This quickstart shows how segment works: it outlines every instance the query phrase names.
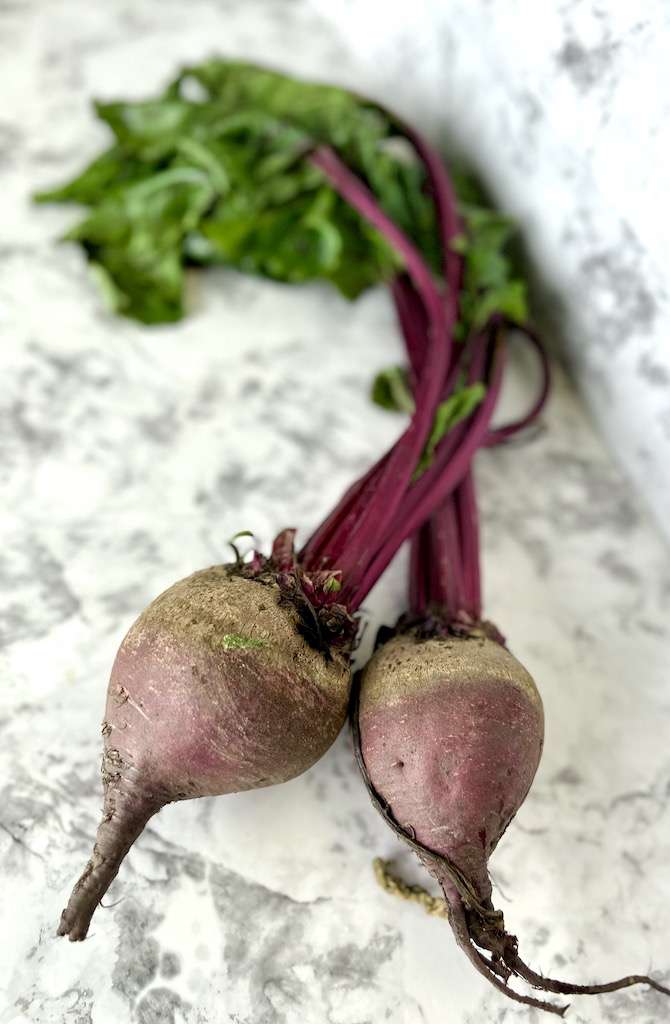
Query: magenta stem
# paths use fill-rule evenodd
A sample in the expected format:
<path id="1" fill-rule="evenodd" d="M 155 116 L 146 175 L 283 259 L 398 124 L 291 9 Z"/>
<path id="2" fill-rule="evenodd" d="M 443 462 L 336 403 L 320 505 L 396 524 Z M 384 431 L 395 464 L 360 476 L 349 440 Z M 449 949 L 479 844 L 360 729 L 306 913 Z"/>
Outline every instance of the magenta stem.
<path id="1" fill-rule="evenodd" d="M 404 340 L 409 363 L 412 390 L 416 391 L 416 385 L 421 373 L 427 342 L 428 324 L 424 308 L 413 289 L 411 282 L 405 275 L 396 277 L 392 283 L 391 288 L 397 318 Z"/>
<path id="2" fill-rule="evenodd" d="M 332 546 L 337 530 L 344 527 L 350 517 L 355 517 L 366 498 L 375 488 L 391 452 L 387 452 L 370 470 L 347 490 L 335 508 L 310 537 L 299 556 L 302 564 L 308 564 L 314 568 L 324 568 L 332 559 Z M 416 392 L 417 382 L 420 377 L 425 349 L 427 345 L 428 321 L 424 307 L 406 275 L 397 275 L 390 284 L 399 324 L 404 337 L 410 363 L 412 392 Z M 323 560 L 316 564 L 319 557 Z"/>
<path id="3" fill-rule="evenodd" d="M 427 608 L 428 583 L 426 576 L 427 559 L 425 553 L 425 547 L 428 539 L 425 535 L 429 528 L 429 524 L 423 524 L 411 538 L 409 577 L 409 607 L 419 615 L 423 614 Z"/>
<path id="4" fill-rule="evenodd" d="M 455 492 L 448 496 L 428 522 L 429 547 L 427 553 L 429 569 L 429 583 L 428 604 L 439 606 L 455 619 L 463 609 L 465 600 L 465 587 L 459 525 L 454 496 Z"/>
<path id="5" fill-rule="evenodd" d="M 458 523 L 459 546 L 452 544 L 447 551 L 442 543 L 442 531 L 425 527 L 412 538 L 412 554 L 410 566 L 410 608 L 417 614 L 422 614 L 428 604 L 443 604 L 451 614 L 462 611 L 472 618 L 479 619 L 482 613 L 478 514 L 473 474 L 471 469 L 432 517 L 431 523 L 443 516 L 449 521 L 456 515 Z M 541 361 L 542 379 L 540 393 L 530 410 L 522 417 L 497 429 L 488 431 L 481 446 L 490 446 L 504 442 L 529 425 L 540 413 L 548 396 L 550 384 L 550 371 L 547 353 L 532 327 L 509 324 L 510 329 L 516 330 L 534 346 Z M 421 334 L 420 305 L 408 280 L 397 283 L 394 295 L 411 369 L 419 366 L 425 342 Z M 454 587 L 459 594 L 459 607 L 454 607 Z M 447 580 L 449 573 L 454 573 L 455 581 Z M 463 590 L 459 591 L 459 582 L 462 578 Z M 420 582 L 415 581 L 416 573 Z"/>
<path id="6" fill-rule="evenodd" d="M 461 610 L 477 618 L 481 615 L 480 569 L 478 519 L 472 471 L 468 470 L 462 481 L 412 540 L 410 571 L 410 609 L 418 614 L 423 614 L 428 604 L 433 602 L 445 605 L 450 612 L 456 614 Z M 448 285 L 448 298 L 458 306 L 458 296 L 462 275 L 462 261 L 451 248 L 453 239 L 460 231 L 456 200 L 440 157 L 407 127 L 406 132 L 429 170 L 434 189 L 442 244 L 443 265 Z M 421 364 L 422 348 L 425 344 L 416 312 L 417 303 L 412 301 L 407 284 L 396 297 L 396 306 L 400 298 L 399 317 L 403 326 L 409 361 L 414 373 Z M 415 583 L 414 572 L 421 583 L 420 587 Z M 434 568 L 426 573 L 426 563 Z"/>
<path id="7" fill-rule="evenodd" d="M 336 526 L 328 541 L 327 550 L 310 542 L 301 556 L 306 569 L 336 565 L 352 590 L 364 574 L 379 537 L 388 529 L 408 487 L 431 428 L 450 354 L 453 323 L 448 323 L 442 298 L 418 250 L 383 212 L 367 188 L 339 159 L 332 150 L 321 146 L 312 156 L 313 162 L 326 174 L 337 191 L 375 227 L 380 231 L 401 256 L 425 309 L 428 323 L 428 343 L 425 361 L 417 386 L 416 408 L 409 427 L 382 463 L 379 476 L 374 478 L 375 486 L 366 503 L 358 497 L 353 508 Z"/>
<path id="8" fill-rule="evenodd" d="M 475 618 L 481 614 L 478 515 L 470 463 L 478 446 L 498 444 L 529 424 L 542 408 L 548 393 L 548 362 L 540 341 L 530 328 L 518 328 L 536 348 L 543 363 L 542 391 L 532 409 L 521 419 L 491 431 L 489 423 L 499 393 L 504 353 L 499 339 L 492 343 L 489 331 L 472 342 L 473 356 L 467 378 L 472 381 L 489 376 L 487 396 L 468 422 L 455 429 L 439 444 L 433 466 L 414 484 L 411 479 L 433 421 L 436 406 L 442 396 L 451 393 L 465 356 L 465 346 L 452 347 L 452 333 L 457 319 L 462 260 L 450 245 L 460 230 L 455 198 L 445 168 L 436 153 L 408 127 L 400 126 L 425 165 L 437 213 L 447 294 L 440 294 L 420 253 L 380 208 L 366 186 L 326 147 L 317 148 L 312 157 L 340 194 L 389 241 L 402 258 L 407 272 L 397 276 L 391 285 L 399 322 L 405 339 L 416 405 L 411 423 L 398 442 L 350 489 L 304 547 L 300 558 L 306 570 L 336 567 L 342 571 L 343 587 L 339 597 L 352 611 L 357 609 L 402 542 L 434 512 L 442 500 L 444 522 L 427 525 L 414 540 L 411 555 L 411 604 L 414 609 L 439 601 L 455 613 L 462 611 Z M 489 374 L 483 372 L 491 347 L 495 349 Z"/>
<path id="9" fill-rule="evenodd" d="M 427 310 L 438 322 L 444 319 L 441 311 L 442 301 L 431 273 L 418 249 L 384 212 L 368 188 L 340 159 L 332 148 L 322 145 L 311 154 L 311 162 L 326 175 L 337 192 L 373 226 L 382 233 L 389 243 L 401 257 L 408 273 Z"/>
<path id="10" fill-rule="evenodd" d="M 409 345 L 413 347 L 413 384 L 417 409 L 435 395 L 429 385 L 438 380 L 437 359 L 430 359 L 425 353 L 441 340 L 435 337 L 435 327 L 445 318 L 444 340 L 448 347 L 443 363 L 444 370 L 449 366 L 451 351 L 451 334 L 458 315 L 458 295 L 462 269 L 462 259 L 451 247 L 451 241 L 460 231 L 456 200 L 447 172 L 437 153 L 411 127 L 400 125 L 401 130 L 411 142 L 425 166 L 436 209 L 440 235 L 443 241 L 443 265 L 448 288 L 446 301 L 437 293 L 419 255 L 377 206 L 372 197 L 330 150 L 318 149 L 313 158 L 344 197 L 375 225 L 402 254 L 412 283 L 404 277 L 396 279 L 392 284 L 400 319 L 411 325 Z M 392 452 L 387 454 L 366 476 L 362 482 L 350 489 L 331 515 L 309 540 L 301 556 L 304 565 L 322 567 L 337 564 L 352 590 L 367 568 L 371 552 L 370 545 L 392 521 L 403 491 L 410 485 L 412 471 L 400 475 Z M 404 297 L 409 302 L 404 317 L 401 308 Z M 365 503 L 368 499 L 377 514 L 371 514 Z M 422 446 L 411 449 L 413 455 L 422 450 Z M 417 290 L 423 301 L 415 301 Z"/>
<path id="11" fill-rule="evenodd" d="M 528 324 L 509 323 L 510 329 L 519 334 L 532 345 L 536 352 L 540 361 L 542 378 L 539 395 L 527 413 L 518 419 L 490 431 L 485 440 L 483 446 L 490 447 L 507 441 L 530 425 L 540 414 L 549 396 L 551 384 L 551 372 L 548 354 L 541 339 L 535 330 Z"/>
<path id="12" fill-rule="evenodd" d="M 410 126 L 399 121 L 399 126 L 404 135 L 409 139 L 426 168 L 438 216 L 438 225 L 442 247 L 442 260 L 447 287 L 447 299 L 457 319 L 458 299 L 461 281 L 463 263 L 460 256 L 452 247 L 452 241 L 461 233 L 461 225 L 457 210 L 457 199 L 444 164 L 438 153 Z"/>
<path id="13" fill-rule="evenodd" d="M 433 515 L 411 538 L 409 584 L 409 608 L 415 615 L 425 614 L 430 603 L 440 605 L 456 617 L 461 610 L 469 613 L 473 603 L 479 603 L 479 555 L 476 536 L 473 552 L 472 537 L 468 537 L 468 558 L 477 560 L 475 566 L 468 566 L 463 544 L 459 511 L 459 495 L 472 475 L 469 471 L 464 480 Z M 399 321 L 404 337 L 413 380 L 420 370 L 425 342 L 425 334 L 420 314 L 421 308 L 411 288 L 411 282 L 399 280 L 394 285 L 393 293 Z M 450 381 L 445 387 L 445 395 L 451 390 L 459 364 L 454 360 Z M 477 581 L 476 599 L 471 594 L 473 580 Z"/>
<path id="14" fill-rule="evenodd" d="M 461 544 L 461 559 L 464 582 L 463 605 L 462 610 L 475 620 L 480 620 L 482 613 L 480 555 L 479 521 L 474 478 L 471 468 L 463 479 L 453 495 L 453 500 L 458 521 Z"/>
<path id="15" fill-rule="evenodd" d="M 372 494 L 390 453 L 388 452 L 368 470 L 366 474 L 349 487 L 335 508 L 313 533 L 299 554 L 299 561 L 304 566 L 308 566 L 313 570 L 319 570 L 327 567 L 332 561 L 328 554 L 338 530 L 347 529 L 347 522 L 357 515 L 357 509 L 365 502 L 367 494 Z"/>
<path id="16" fill-rule="evenodd" d="M 358 608 L 376 581 L 386 568 L 401 544 L 432 514 L 468 471 L 471 459 L 486 435 L 492 414 L 499 395 L 504 362 L 504 347 L 497 342 L 493 356 L 493 364 L 486 394 L 481 404 L 473 414 L 459 445 L 453 455 L 446 454 L 446 459 L 438 457 L 433 464 L 406 495 L 391 530 L 378 550 L 367 571 L 354 592 L 347 592 L 346 582 L 341 595 L 352 611 Z M 447 447 L 448 436 L 440 447 Z"/>

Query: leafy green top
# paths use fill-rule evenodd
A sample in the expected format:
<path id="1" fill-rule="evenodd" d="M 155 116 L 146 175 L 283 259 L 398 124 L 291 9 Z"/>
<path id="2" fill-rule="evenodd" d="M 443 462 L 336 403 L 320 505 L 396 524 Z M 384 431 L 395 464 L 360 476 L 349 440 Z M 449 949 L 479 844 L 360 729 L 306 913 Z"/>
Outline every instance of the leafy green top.
<path id="1" fill-rule="evenodd" d="M 305 82 L 246 63 L 214 59 L 182 70 L 161 95 L 147 101 L 96 103 L 95 113 L 113 131 L 114 143 L 69 184 L 36 196 L 39 201 L 77 202 L 90 208 L 87 216 L 64 236 L 83 245 L 107 300 L 115 311 L 149 324 L 175 320 L 184 316 L 184 266 L 220 263 L 287 282 L 326 279 L 351 299 L 372 284 L 389 279 L 398 269 L 398 259 L 381 236 L 339 197 L 308 157 L 315 145 L 328 143 L 369 186 L 388 215 L 411 237 L 438 274 L 438 239 L 433 204 L 425 188 L 425 174 L 390 113 L 342 88 Z M 458 174 L 455 185 L 462 202 L 463 236 L 457 240 L 465 261 L 460 330 L 463 336 L 495 310 L 517 319 L 525 318 L 525 286 L 514 276 L 504 251 L 512 224 L 484 206 L 470 178 Z"/>

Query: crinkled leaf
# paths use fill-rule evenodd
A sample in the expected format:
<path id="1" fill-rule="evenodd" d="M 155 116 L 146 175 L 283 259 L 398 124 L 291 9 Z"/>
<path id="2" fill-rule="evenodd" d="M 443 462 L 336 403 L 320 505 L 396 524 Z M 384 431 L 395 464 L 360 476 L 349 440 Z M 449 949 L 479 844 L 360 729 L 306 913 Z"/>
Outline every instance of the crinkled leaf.
<path id="1" fill-rule="evenodd" d="M 98 157 L 79 175 L 67 184 L 61 187 L 36 193 L 33 198 L 38 202 L 74 202 L 86 205 L 93 205 L 112 190 L 122 185 L 141 181 L 154 173 L 154 168 L 134 158 L 120 146 L 113 146 Z"/>
<path id="2" fill-rule="evenodd" d="M 514 268 L 506 249 L 515 229 L 510 219 L 494 211 L 468 204 L 462 204 L 460 210 L 465 228 L 464 236 L 458 240 L 457 249 L 464 255 L 464 269 L 460 308 L 459 337 L 466 337 L 471 331 L 482 327 L 493 313 L 500 313 L 518 322 L 523 322 L 528 316 L 525 284 L 515 276 Z"/>
<path id="3" fill-rule="evenodd" d="M 89 215 L 69 232 L 66 238 L 80 242 L 97 268 L 98 278 L 102 270 L 107 300 L 113 297 L 113 309 L 146 323 L 156 323 L 179 319 L 183 313 L 183 264 L 182 249 L 184 237 L 197 226 L 204 210 L 210 205 L 214 190 L 205 173 L 194 168 L 173 167 L 122 190 L 116 190 L 92 209 Z"/>
<path id="4" fill-rule="evenodd" d="M 181 71 L 161 96 L 143 101 L 97 103 L 94 110 L 114 134 L 114 144 L 69 184 L 38 196 L 39 201 L 71 201 L 90 206 L 89 215 L 65 237 L 83 244 L 108 300 L 117 311 L 148 323 L 177 319 L 183 314 L 183 271 L 185 264 L 221 263 L 288 282 L 324 279 L 352 299 L 373 284 L 389 280 L 402 264 L 384 239 L 339 197 L 307 156 L 317 142 L 334 146 L 344 160 L 371 188 L 384 210 L 412 238 L 436 272 L 440 265 L 437 227 L 424 169 L 388 114 L 377 106 L 338 87 L 309 83 L 245 63 L 213 59 Z M 482 207 L 482 196 L 472 178 L 456 170 L 456 185 L 463 204 L 464 236 L 456 245 L 465 257 L 460 333 L 466 333 L 497 309 L 519 319 L 525 305 L 503 251 L 511 228 L 508 221 Z"/>

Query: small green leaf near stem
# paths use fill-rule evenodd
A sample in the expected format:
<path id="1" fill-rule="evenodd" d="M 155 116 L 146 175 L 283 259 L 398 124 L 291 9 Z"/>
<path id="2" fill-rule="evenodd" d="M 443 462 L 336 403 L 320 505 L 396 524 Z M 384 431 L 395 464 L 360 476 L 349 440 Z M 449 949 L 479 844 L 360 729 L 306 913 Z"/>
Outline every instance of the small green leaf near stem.
<path id="1" fill-rule="evenodd" d="M 438 406 L 429 437 L 413 477 L 413 481 L 417 480 L 431 465 L 437 447 L 446 434 L 460 422 L 470 416 L 482 400 L 486 392 L 485 386 L 480 382 L 475 384 L 463 387 L 456 391 Z"/>

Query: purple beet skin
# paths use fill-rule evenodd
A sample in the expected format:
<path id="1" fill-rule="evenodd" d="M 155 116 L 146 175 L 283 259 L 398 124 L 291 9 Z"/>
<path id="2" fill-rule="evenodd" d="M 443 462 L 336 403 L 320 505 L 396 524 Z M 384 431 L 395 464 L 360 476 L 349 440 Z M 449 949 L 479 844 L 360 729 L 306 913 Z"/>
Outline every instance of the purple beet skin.
<path id="1" fill-rule="evenodd" d="M 105 803 L 93 853 L 63 913 L 58 933 L 75 940 L 84 939 L 93 913 L 148 819 L 168 802 L 246 790 L 285 781 L 307 770 L 328 748 L 340 730 L 346 715 L 350 675 L 348 653 L 335 650 L 327 656 L 307 644 L 299 632 L 296 608 L 280 600 L 279 586 L 232 575 L 229 566 L 218 566 L 198 572 L 172 586 L 144 611 L 123 640 L 112 670 L 103 725 L 104 747 L 102 770 Z"/>
<path id="2" fill-rule="evenodd" d="M 492 640 L 447 638 L 419 641 L 400 635 L 382 647 L 364 672 L 360 696 L 360 726 L 362 751 L 373 787 L 390 805 L 395 820 L 425 846 L 450 859 L 475 886 L 481 901 L 490 898 L 491 888 L 486 861 L 526 795 L 539 764 L 543 739 L 543 705 L 531 677 L 508 651 Z"/>

